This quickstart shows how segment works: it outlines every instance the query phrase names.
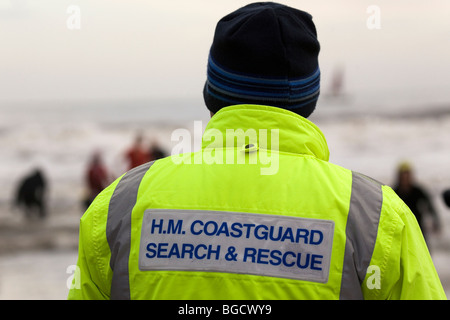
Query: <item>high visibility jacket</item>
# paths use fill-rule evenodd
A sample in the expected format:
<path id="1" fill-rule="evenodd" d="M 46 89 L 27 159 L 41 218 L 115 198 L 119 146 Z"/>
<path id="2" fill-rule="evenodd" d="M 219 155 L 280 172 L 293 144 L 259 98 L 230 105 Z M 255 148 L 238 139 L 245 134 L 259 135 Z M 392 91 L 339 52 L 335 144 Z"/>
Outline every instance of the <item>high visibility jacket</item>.
<path id="1" fill-rule="evenodd" d="M 81 219 L 78 266 L 69 295 L 70 299 L 373 299 L 447 299 L 417 223 L 412 213 L 391 188 L 365 176 L 328 162 L 329 152 L 324 136 L 312 122 L 286 110 L 266 106 L 238 105 L 222 109 L 212 117 L 205 130 L 201 150 L 158 160 L 133 169 L 119 178 L 99 195 Z"/>

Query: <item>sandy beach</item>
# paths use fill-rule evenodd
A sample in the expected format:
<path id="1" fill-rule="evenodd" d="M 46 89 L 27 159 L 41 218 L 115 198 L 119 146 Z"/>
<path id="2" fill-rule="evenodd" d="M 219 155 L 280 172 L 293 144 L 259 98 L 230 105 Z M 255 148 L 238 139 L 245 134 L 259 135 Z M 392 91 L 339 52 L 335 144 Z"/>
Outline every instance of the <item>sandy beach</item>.
<path id="1" fill-rule="evenodd" d="M 67 282 L 73 271 L 70 266 L 76 264 L 78 236 L 78 225 L 81 214 L 76 208 L 61 210 L 58 215 L 52 214 L 44 221 L 35 220 L 27 221 L 18 210 L 12 211 L 2 206 L 0 213 L 0 299 L 27 300 L 52 300 L 66 299 L 68 291 Z"/>

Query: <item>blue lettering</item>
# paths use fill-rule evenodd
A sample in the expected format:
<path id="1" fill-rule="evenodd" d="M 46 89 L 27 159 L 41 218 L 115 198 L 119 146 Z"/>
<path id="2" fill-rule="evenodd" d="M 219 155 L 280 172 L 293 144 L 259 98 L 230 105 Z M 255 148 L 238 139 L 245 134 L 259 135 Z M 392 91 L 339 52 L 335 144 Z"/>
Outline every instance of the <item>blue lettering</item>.
<path id="1" fill-rule="evenodd" d="M 168 258 L 172 258 L 170 257 L 174 256 L 179 259 L 180 258 L 180 254 L 179 249 L 177 244 L 175 243 L 172 247 L 169 252 Z"/>
<path id="2" fill-rule="evenodd" d="M 175 224 L 173 219 L 169 219 L 168 223 L 167 232 L 169 234 L 181 234 L 182 232 L 182 226 L 183 220 L 178 220 L 176 224 Z"/>
<path id="3" fill-rule="evenodd" d="M 268 264 L 269 262 L 262 259 L 265 259 L 269 257 L 268 253 L 271 251 L 268 249 L 260 249 L 258 250 L 257 263 L 260 264 Z M 268 254 L 265 254 L 266 253 Z"/>
<path id="4" fill-rule="evenodd" d="M 283 228 L 280 226 L 278 229 L 278 234 L 276 238 L 274 235 L 274 228 L 276 227 L 272 226 L 270 228 L 269 236 L 270 240 L 275 241 L 279 241 L 281 239 L 282 231 Z"/>
<path id="5" fill-rule="evenodd" d="M 323 256 L 309 253 L 303 254 L 290 251 L 283 253 L 279 250 L 260 249 L 250 248 L 244 248 L 243 262 L 248 262 L 262 264 L 269 264 L 274 266 L 278 266 L 282 264 L 286 267 L 297 267 L 300 269 L 308 269 L 322 271 L 322 262 Z"/>
<path id="6" fill-rule="evenodd" d="M 168 243 L 159 243 L 158 245 L 158 249 L 157 258 L 167 258 L 167 255 L 163 254 L 163 253 L 167 252 L 167 248 L 166 248 L 168 245 Z"/>
<path id="7" fill-rule="evenodd" d="M 294 239 L 293 233 L 291 228 L 287 228 L 281 240 L 282 242 L 286 240 L 287 239 L 288 239 L 292 242 L 295 242 Z"/>
<path id="8" fill-rule="evenodd" d="M 238 238 L 242 236 L 242 232 L 241 227 L 242 229 L 242 224 L 238 223 L 233 223 L 231 226 L 231 230 L 234 232 L 230 232 L 230 235 L 235 238 Z"/>
<path id="9" fill-rule="evenodd" d="M 322 270 L 322 267 L 316 266 L 316 264 L 321 266 L 323 257 L 322 255 L 317 255 L 313 254 L 311 260 L 311 269 L 316 270 Z"/>
<path id="10" fill-rule="evenodd" d="M 255 229 L 254 233 L 255 237 L 256 238 L 260 240 L 267 240 L 268 232 L 267 234 L 268 228 L 266 225 L 258 225 Z M 264 229 L 264 231 L 259 234 L 258 233 L 260 229 Z"/>
<path id="11" fill-rule="evenodd" d="M 219 245 L 218 245 L 216 250 L 211 249 L 214 247 L 211 245 L 209 245 L 208 248 L 208 254 L 207 258 L 208 260 L 211 259 L 212 254 L 215 254 L 215 260 L 218 260 L 220 255 L 220 250 L 221 246 Z"/>
<path id="12" fill-rule="evenodd" d="M 190 229 L 192 234 L 194 235 L 198 235 L 202 233 L 202 229 L 198 230 L 200 231 L 196 231 L 195 232 L 194 227 L 196 224 L 201 224 L 199 225 L 203 226 L 203 222 L 201 220 L 197 220 L 195 221 L 191 224 L 191 228 Z"/>
<path id="13" fill-rule="evenodd" d="M 186 255 L 189 255 L 189 259 L 193 259 L 193 255 L 194 247 L 192 244 L 184 243 L 183 242 L 182 249 L 182 253 L 181 255 L 183 259 L 184 259 Z"/>
<path id="14" fill-rule="evenodd" d="M 317 230 L 311 230 L 310 243 L 312 245 L 318 245 L 322 243 L 323 239 L 323 233 L 321 231 Z M 316 240 L 314 240 L 316 234 L 317 236 L 318 234 L 318 239 Z"/>
<path id="15" fill-rule="evenodd" d="M 243 260 L 243 262 L 247 262 L 247 258 L 251 258 L 251 262 L 254 263 L 255 263 L 257 250 L 253 248 L 245 248 Z"/>
<path id="16" fill-rule="evenodd" d="M 297 229 L 296 238 L 296 243 L 299 243 L 301 237 L 302 238 L 305 240 L 303 242 L 306 244 L 308 244 L 308 239 L 309 231 L 306 229 Z"/>
<path id="17" fill-rule="evenodd" d="M 209 236 L 216 234 L 218 227 L 217 223 L 214 221 L 208 221 L 204 226 L 204 233 Z M 209 225 L 210 226 L 213 226 L 212 231 L 208 230 Z"/>
<path id="18" fill-rule="evenodd" d="M 297 258 L 297 265 L 300 269 L 304 269 L 308 267 L 310 262 L 310 253 L 306 254 L 305 262 L 302 266 L 301 260 L 302 254 L 300 253 L 298 253 Z"/>
<path id="19" fill-rule="evenodd" d="M 147 248 L 148 253 L 146 253 L 146 257 L 149 258 L 154 258 L 156 255 L 156 251 L 152 249 L 152 247 L 155 248 L 158 246 L 154 243 L 148 243 Z"/>
<path id="20" fill-rule="evenodd" d="M 277 250 L 274 250 L 270 252 L 270 255 L 271 259 L 269 261 L 270 264 L 276 266 L 280 265 L 282 261 L 281 257 L 282 255 L 281 251 Z"/>
<path id="21" fill-rule="evenodd" d="M 287 262 L 287 256 L 290 255 L 294 257 L 295 258 L 296 254 L 290 251 L 289 251 L 285 253 L 284 254 L 282 258 L 283 265 L 288 266 L 286 267 L 291 267 L 295 265 L 295 261 L 293 261 L 290 263 Z"/>
<path id="22" fill-rule="evenodd" d="M 222 233 L 226 235 L 228 238 L 229 236 L 229 234 L 227 222 L 223 222 L 219 228 L 217 232 L 216 236 L 220 236 Z"/>
<path id="23" fill-rule="evenodd" d="M 247 227 L 246 238 L 249 238 L 250 236 L 250 234 L 252 227 L 255 227 L 255 224 L 244 224 L 243 226 Z"/>
<path id="24" fill-rule="evenodd" d="M 199 249 L 202 248 L 205 250 L 207 249 L 206 245 L 202 244 L 199 244 L 195 249 L 194 254 L 195 258 L 201 260 L 205 258 L 206 257 L 206 253 L 204 253 L 204 254 L 200 256 L 198 253 Z"/>
<path id="25" fill-rule="evenodd" d="M 157 244 L 153 243 L 148 243 L 146 257 L 151 259 L 152 258 L 159 258 L 163 259 L 167 258 L 169 259 L 173 258 L 182 259 L 196 259 L 200 260 L 207 259 L 212 259 L 219 260 L 221 246 L 219 245 L 215 246 L 211 245 L 199 244 L 196 247 L 192 244 L 187 243 L 179 244 L 175 243 L 171 245 L 170 249 L 168 248 L 169 244 L 167 243 L 161 243 Z"/>
<path id="26" fill-rule="evenodd" d="M 156 223 L 156 219 L 153 219 L 152 221 L 151 230 L 151 234 L 154 234 L 155 232 L 155 228 L 159 229 L 158 230 L 159 235 L 160 234 L 162 233 L 163 223 L 164 220 L 162 219 L 159 220 L 160 223 L 158 224 Z"/>

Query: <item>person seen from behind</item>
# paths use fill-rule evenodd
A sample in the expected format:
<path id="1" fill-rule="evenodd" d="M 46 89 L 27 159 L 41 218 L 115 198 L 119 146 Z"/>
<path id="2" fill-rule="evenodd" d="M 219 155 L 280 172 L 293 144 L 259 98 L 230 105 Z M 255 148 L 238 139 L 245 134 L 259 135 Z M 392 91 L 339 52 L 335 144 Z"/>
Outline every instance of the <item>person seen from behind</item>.
<path id="1" fill-rule="evenodd" d="M 442 197 L 444 202 L 446 205 L 446 206 L 450 208 L 450 189 L 445 190 L 442 194 Z"/>
<path id="2" fill-rule="evenodd" d="M 149 160 L 149 155 L 146 149 L 144 148 L 143 143 L 143 138 L 142 134 L 137 134 L 135 138 L 134 142 L 131 148 L 126 152 L 125 157 L 128 163 L 128 169 L 130 170 L 141 165 L 145 163 Z"/>
<path id="3" fill-rule="evenodd" d="M 440 232 L 440 222 L 439 217 L 426 190 L 415 181 L 411 164 L 407 162 L 403 162 L 398 166 L 397 181 L 394 190 L 410 209 L 415 216 L 423 234 L 426 240 L 429 232 L 424 222 L 427 216 L 431 217 L 432 221 L 432 232 Z"/>
<path id="4" fill-rule="evenodd" d="M 390 187 L 361 174 L 330 163 L 327 142 L 319 128 L 307 119 L 315 109 L 320 90 L 319 43 L 311 14 L 274 2 L 260 2 L 247 5 L 227 15 L 217 23 L 207 65 L 207 78 L 203 92 L 206 107 L 212 115 L 203 135 L 201 150 L 152 161 L 126 173 L 102 192 L 82 218 L 78 260 L 79 280 L 69 292 L 69 299 L 385 299 L 447 299 L 414 215 Z"/>
<path id="5" fill-rule="evenodd" d="M 94 152 L 90 161 L 86 174 L 87 195 L 85 200 L 84 205 L 86 209 L 88 208 L 95 198 L 110 182 L 108 175 L 108 171 L 102 160 L 100 152 Z"/>
<path id="6" fill-rule="evenodd" d="M 36 168 L 28 175 L 20 181 L 16 192 L 15 201 L 16 206 L 23 209 L 25 216 L 28 220 L 36 216 L 42 220 L 46 218 L 47 214 L 47 202 L 46 200 L 47 196 L 48 182 L 43 172 L 40 168 Z"/>

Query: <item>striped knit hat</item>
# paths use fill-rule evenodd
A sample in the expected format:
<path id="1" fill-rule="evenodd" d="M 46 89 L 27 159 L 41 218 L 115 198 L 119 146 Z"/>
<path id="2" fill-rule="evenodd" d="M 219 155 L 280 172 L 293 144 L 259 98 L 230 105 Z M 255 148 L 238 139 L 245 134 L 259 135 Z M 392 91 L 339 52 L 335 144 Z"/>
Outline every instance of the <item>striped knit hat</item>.
<path id="1" fill-rule="evenodd" d="M 320 48 L 312 16 L 308 13 L 279 4 L 270 2 L 250 4 L 226 16 L 219 21 L 216 27 L 213 43 L 211 47 L 208 61 L 207 78 L 203 93 L 207 108 L 214 113 L 226 106 L 238 104 L 261 104 L 283 108 L 295 112 L 304 117 L 308 117 L 314 110 L 320 92 L 320 72 L 318 64 L 318 55 Z"/>

